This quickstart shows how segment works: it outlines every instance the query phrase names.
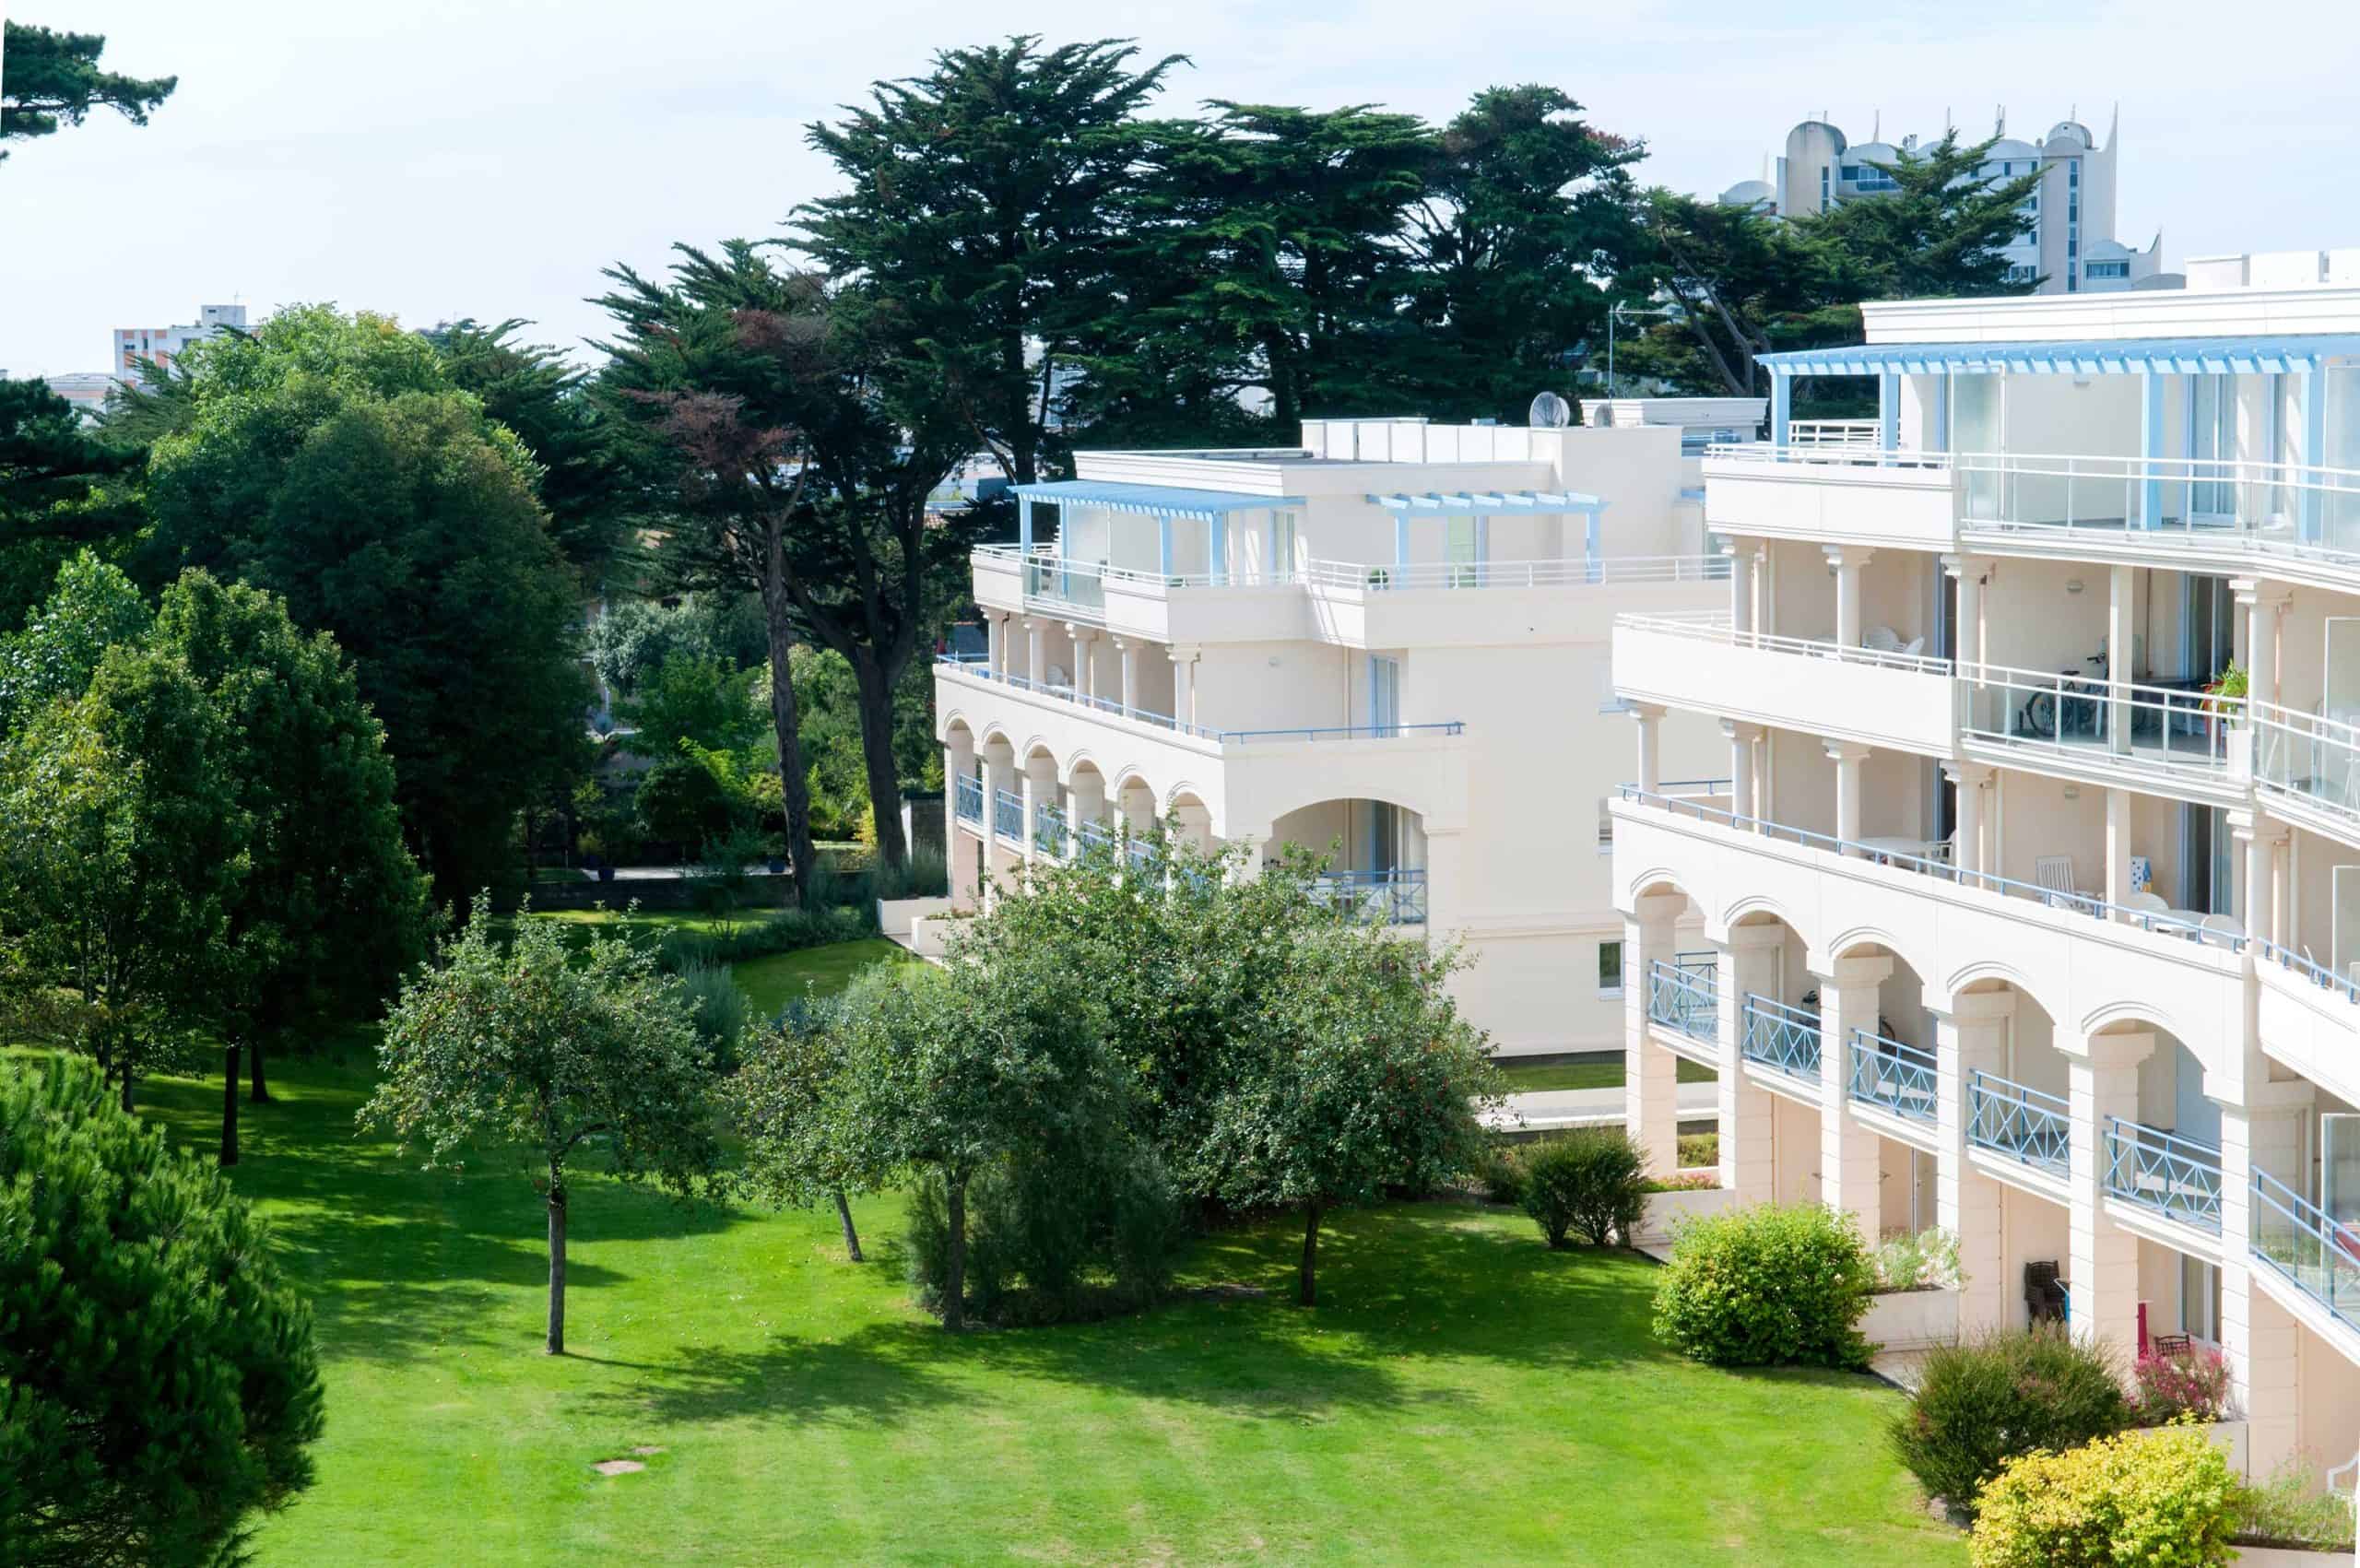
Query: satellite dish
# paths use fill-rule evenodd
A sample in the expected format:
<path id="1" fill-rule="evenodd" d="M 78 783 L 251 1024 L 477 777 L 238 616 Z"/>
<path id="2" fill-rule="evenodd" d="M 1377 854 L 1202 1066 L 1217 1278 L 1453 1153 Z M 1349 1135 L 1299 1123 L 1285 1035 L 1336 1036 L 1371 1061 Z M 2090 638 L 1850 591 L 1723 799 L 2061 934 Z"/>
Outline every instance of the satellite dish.
<path id="1" fill-rule="evenodd" d="M 1528 408 L 1528 422 L 1532 429 L 1566 429 L 1572 424 L 1572 408 L 1565 399 L 1554 392 L 1544 390 L 1533 398 Z"/>

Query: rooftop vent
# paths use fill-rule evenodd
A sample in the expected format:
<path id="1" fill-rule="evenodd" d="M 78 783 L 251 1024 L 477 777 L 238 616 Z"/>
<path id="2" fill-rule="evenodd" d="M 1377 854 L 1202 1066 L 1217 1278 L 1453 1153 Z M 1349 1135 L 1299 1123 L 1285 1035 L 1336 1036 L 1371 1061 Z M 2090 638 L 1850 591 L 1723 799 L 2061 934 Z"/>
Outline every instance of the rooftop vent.
<path id="1" fill-rule="evenodd" d="M 1528 425 L 1535 429 L 1566 429 L 1572 424 L 1572 408 L 1565 399 L 1555 392 L 1543 390 L 1531 400 L 1528 415 Z"/>

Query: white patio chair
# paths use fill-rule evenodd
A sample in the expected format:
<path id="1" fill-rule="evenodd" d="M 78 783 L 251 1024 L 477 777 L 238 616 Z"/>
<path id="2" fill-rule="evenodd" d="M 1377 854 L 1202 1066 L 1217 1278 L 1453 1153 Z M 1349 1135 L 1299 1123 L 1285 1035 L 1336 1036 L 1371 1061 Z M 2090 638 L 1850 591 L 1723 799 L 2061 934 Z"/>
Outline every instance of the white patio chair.
<path id="1" fill-rule="evenodd" d="M 1869 629 L 1862 637 L 1861 646 L 1875 652 L 1891 654 L 1903 652 L 1903 644 L 1897 633 L 1890 627 L 1879 625 Z"/>
<path id="2" fill-rule="evenodd" d="M 2169 906 L 2164 899 L 2151 892 L 2134 892 L 2128 895 L 2123 902 L 2123 907 L 2135 912 L 2153 914 L 2165 913 Z"/>
<path id="3" fill-rule="evenodd" d="M 2199 939 L 2203 940 L 2215 936 L 2229 938 L 2243 938 L 2246 933 L 2242 924 L 2229 915 L 2216 914 L 2208 915 L 2201 922 Z"/>
<path id="4" fill-rule="evenodd" d="M 2093 897 L 2078 888 L 2071 855 L 2047 855 L 2036 857 L 2034 882 L 2051 895 L 2045 901 L 2050 907 L 2068 908 L 2088 913 L 2093 905 Z"/>
<path id="5" fill-rule="evenodd" d="M 1926 637 L 1919 635 L 1909 642 L 1898 651 L 1905 656 L 1914 657 L 1922 654 L 1926 645 Z"/>

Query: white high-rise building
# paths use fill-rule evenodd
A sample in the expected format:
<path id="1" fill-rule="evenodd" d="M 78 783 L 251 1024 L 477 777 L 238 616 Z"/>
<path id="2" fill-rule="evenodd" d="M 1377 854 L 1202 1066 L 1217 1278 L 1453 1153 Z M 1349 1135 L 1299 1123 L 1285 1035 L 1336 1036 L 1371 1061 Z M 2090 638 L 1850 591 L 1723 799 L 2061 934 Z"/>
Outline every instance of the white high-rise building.
<path id="1" fill-rule="evenodd" d="M 247 324 L 246 308 L 242 304 L 201 305 L 198 322 L 165 327 L 115 328 L 110 372 L 121 379 L 133 379 L 141 360 L 150 361 L 159 369 L 168 369 L 190 343 L 212 337 L 228 329 L 243 330 Z"/>
<path id="2" fill-rule="evenodd" d="M 2160 233 L 2142 252 L 2116 239 L 2118 123 L 2101 146 L 2087 126 L 2071 118 L 2056 124 L 2037 143 L 2004 135 L 2004 116 L 1981 171 L 1995 183 L 2039 171 L 2042 179 L 2025 206 L 2025 228 L 2004 251 L 2014 277 L 2042 279 L 2039 293 L 2106 292 L 2177 286 L 2177 277 L 2161 272 Z M 1890 172 L 1904 149 L 1921 150 L 1920 138 L 1909 135 L 1897 146 L 1878 138 L 1854 145 L 1838 127 L 1823 120 L 1807 120 L 1789 130 L 1773 178 L 1741 182 L 1719 195 L 1722 205 L 1749 206 L 1784 218 L 1813 215 L 1850 201 L 1872 198 L 1895 187 Z"/>
<path id="3" fill-rule="evenodd" d="M 1627 613 L 1615 629 L 1615 688 L 1638 714 L 1637 781 L 1614 807 L 1614 895 L 1627 920 L 1629 1118 L 1662 1165 L 1671 1159 L 1677 1058 L 1718 1069 L 1723 1197 L 1821 1200 L 1854 1215 L 1870 1236 L 1939 1224 L 1956 1234 L 1965 1271 L 1956 1327 L 2018 1325 L 2053 1305 L 2129 1354 L 2171 1335 L 2225 1354 L 2256 1478 L 2295 1461 L 2319 1478 L 2360 1444 L 2360 251 L 2191 261 L 2186 292 L 1868 304 L 1865 346 L 1771 355 L 1773 440 L 1705 456 L 1706 520 L 1730 548 L 1728 603 L 1708 617 Z M 1794 376 L 1873 377 L 1882 414 L 1866 433 L 1823 444 L 1786 418 Z M 1654 730 L 1675 720 L 1716 719 L 1728 741 L 1717 784 L 1665 785 Z"/>
<path id="4" fill-rule="evenodd" d="M 1694 614 L 1726 600 L 1727 561 L 1705 548 L 1697 469 L 1707 440 L 1752 439 L 1762 400 L 1630 400 L 1593 411 L 1593 428 L 1443 427 L 1415 419 L 1307 420 L 1299 447 L 1243 451 L 1079 453 L 1075 480 L 1015 486 L 1024 520 L 1020 541 L 974 552 L 974 589 L 989 625 L 987 658 L 937 667 L 953 901 L 966 908 L 1074 843 L 1168 820 L 1200 841 L 1245 842 L 1263 859 L 1291 843 L 1334 855 L 1330 892 L 1366 918 L 1464 943 L 1475 962 L 1457 982 L 1460 1003 L 1504 1054 L 1621 1045 L 1623 925 L 1609 894 L 1606 804 L 1622 775 L 1624 725 L 1609 678 L 1611 627 L 1618 608 Z M 1710 772 L 1720 748 L 1712 722 L 1702 718 L 1663 731 L 1663 768 Z"/>

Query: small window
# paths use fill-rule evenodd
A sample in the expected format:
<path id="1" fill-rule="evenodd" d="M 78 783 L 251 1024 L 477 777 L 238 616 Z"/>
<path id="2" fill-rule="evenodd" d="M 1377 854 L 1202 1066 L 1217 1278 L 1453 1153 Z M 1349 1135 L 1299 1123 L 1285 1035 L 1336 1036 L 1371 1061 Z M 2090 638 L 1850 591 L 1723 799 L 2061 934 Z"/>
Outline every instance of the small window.
<path id="1" fill-rule="evenodd" d="M 1598 949 L 1598 990 L 1601 996 L 1619 996 L 1622 990 L 1622 943 L 1619 940 L 1600 941 Z"/>

